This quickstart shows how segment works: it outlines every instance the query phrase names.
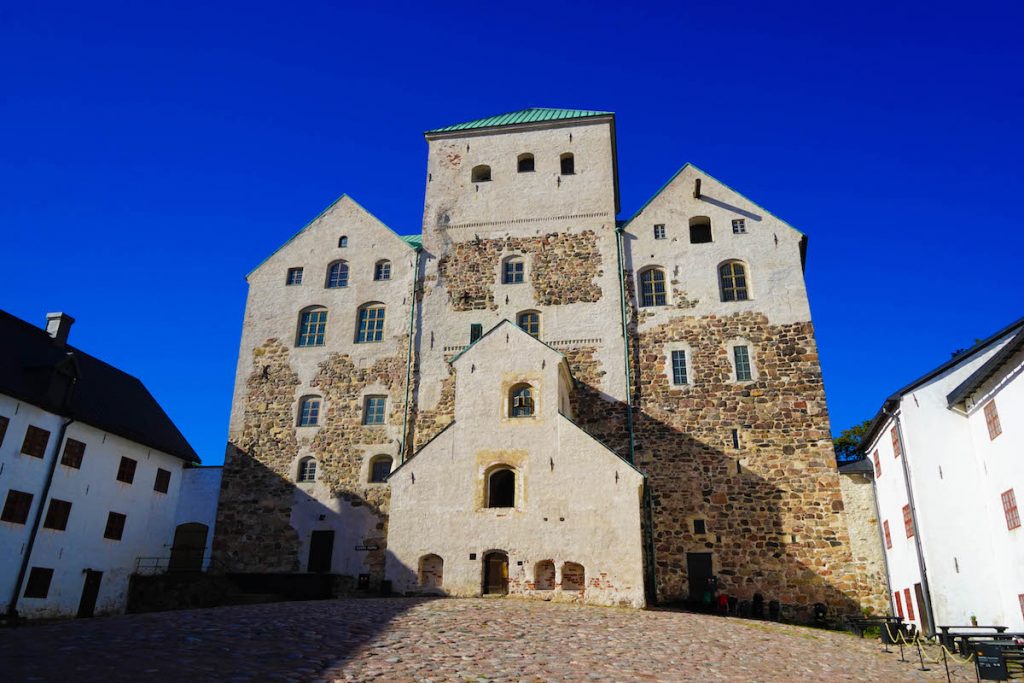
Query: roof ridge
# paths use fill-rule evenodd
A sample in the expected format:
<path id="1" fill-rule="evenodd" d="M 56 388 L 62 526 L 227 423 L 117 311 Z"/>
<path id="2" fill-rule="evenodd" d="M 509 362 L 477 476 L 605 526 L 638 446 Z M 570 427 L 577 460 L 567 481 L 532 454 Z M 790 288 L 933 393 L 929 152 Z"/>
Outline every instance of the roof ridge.
<path id="1" fill-rule="evenodd" d="M 561 121 L 600 116 L 614 116 L 614 112 L 599 110 L 573 109 L 546 107 L 529 107 L 526 108 L 441 127 L 426 131 L 426 134 L 452 132 L 477 129 L 509 126 L 552 121 Z"/>

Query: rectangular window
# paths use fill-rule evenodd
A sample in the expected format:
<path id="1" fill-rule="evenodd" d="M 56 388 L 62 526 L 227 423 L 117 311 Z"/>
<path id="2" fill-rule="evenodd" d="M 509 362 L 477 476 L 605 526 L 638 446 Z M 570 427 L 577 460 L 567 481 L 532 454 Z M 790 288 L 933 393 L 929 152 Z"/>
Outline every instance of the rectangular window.
<path id="1" fill-rule="evenodd" d="M 506 260 L 504 264 L 503 275 L 503 284 L 518 284 L 524 282 L 524 261 L 518 258 Z"/>
<path id="2" fill-rule="evenodd" d="M 301 285 L 303 274 L 303 268 L 299 267 L 288 268 L 287 275 L 286 284 L 290 286 L 293 285 Z"/>
<path id="3" fill-rule="evenodd" d="M 109 512 L 108 518 L 104 532 L 104 538 L 118 541 L 122 539 L 126 518 L 125 514 L 113 512 Z"/>
<path id="4" fill-rule="evenodd" d="M 371 468 L 371 483 L 384 483 L 391 472 L 392 462 L 391 458 L 381 458 L 373 462 Z"/>
<path id="5" fill-rule="evenodd" d="M 363 425 L 381 425 L 385 424 L 385 415 L 386 397 L 382 396 L 367 396 L 365 400 L 364 416 Z"/>
<path id="6" fill-rule="evenodd" d="M 881 476 L 881 470 L 879 453 L 876 448 L 873 455 L 875 475 L 876 479 Z"/>
<path id="7" fill-rule="evenodd" d="M 373 306 L 364 308 L 359 311 L 357 343 L 380 342 L 383 338 L 384 325 L 385 317 L 385 308 L 382 306 Z"/>
<path id="8" fill-rule="evenodd" d="M 891 430 L 891 437 L 894 455 L 894 457 L 899 458 L 902 454 L 902 450 L 900 444 L 899 438 L 896 427 L 892 427 Z"/>
<path id="9" fill-rule="evenodd" d="M 990 439 L 993 440 L 1001 434 L 1001 426 L 996 406 L 994 400 L 990 400 L 984 407 L 984 414 Z"/>
<path id="10" fill-rule="evenodd" d="M 33 498 L 33 494 L 12 489 L 9 489 L 2 513 L 0 513 L 0 521 L 8 522 L 16 524 L 25 524 L 27 520 L 32 503 Z"/>
<path id="11" fill-rule="evenodd" d="M 26 598 L 45 599 L 48 595 L 48 591 L 52 580 L 53 572 L 53 568 L 32 567 L 30 571 L 23 597 Z"/>
<path id="12" fill-rule="evenodd" d="M 906 604 L 907 614 L 907 618 L 911 621 L 915 619 L 915 615 L 913 602 L 909 587 L 904 590 L 904 596 Z"/>
<path id="13" fill-rule="evenodd" d="M 746 232 L 745 219 L 732 219 L 732 228 L 733 234 L 745 234 Z"/>
<path id="14" fill-rule="evenodd" d="M 30 425 L 27 429 L 21 450 L 21 453 L 35 457 L 40 458 L 44 457 L 50 434 L 48 430 L 43 429 Z"/>
<path id="15" fill-rule="evenodd" d="M 883 521 L 883 529 L 886 549 L 892 549 L 892 543 L 889 525 L 888 520 Z"/>
<path id="16" fill-rule="evenodd" d="M 325 341 L 325 336 L 327 316 L 327 311 L 322 309 L 318 310 L 306 311 L 301 314 L 299 334 L 297 346 L 302 347 L 324 346 Z"/>
<path id="17" fill-rule="evenodd" d="M 1010 489 L 1001 494 L 1002 503 L 1008 529 L 1012 530 L 1021 526 L 1018 508 L 1016 503 L 1014 490 Z"/>
<path id="18" fill-rule="evenodd" d="M 375 264 L 374 276 L 374 280 L 379 281 L 390 280 L 391 270 L 391 263 L 388 261 L 382 261 Z"/>
<path id="19" fill-rule="evenodd" d="M 116 477 L 117 480 L 129 484 L 133 483 L 137 465 L 137 461 L 126 457 L 122 457 L 118 469 Z"/>
<path id="20" fill-rule="evenodd" d="M 154 491 L 162 493 L 168 493 L 171 477 L 171 472 L 162 468 L 158 468 L 154 483 Z"/>
<path id="21" fill-rule="evenodd" d="M 65 446 L 61 461 L 62 465 L 80 470 L 83 460 L 86 446 L 83 442 L 68 438 L 65 443 Z"/>
<path id="22" fill-rule="evenodd" d="M 9 425 L 9 418 L 0 415 L 0 445 L 4 444 L 3 443 L 6 432 Z"/>
<path id="23" fill-rule="evenodd" d="M 731 430 L 732 444 L 733 448 L 737 450 L 740 449 L 740 444 L 739 429 L 735 428 Z"/>
<path id="24" fill-rule="evenodd" d="M 44 528 L 63 531 L 66 529 L 70 513 L 72 506 L 72 502 L 56 499 L 51 499 L 48 508 L 43 525 Z"/>
<path id="25" fill-rule="evenodd" d="M 686 359 L 686 354 L 685 350 L 675 350 L 671 352 L 672 370 L 673 384 L 678 385 L 684 385 L 688 383 Z"/>
<path id="26" fill-rule="evenodd" d="M 471 324 L 470 329 L 470 343 L 473 343 L 482 337 L 482 324 Z"/>
<path id="27" fill-rule="evenodd" d="M 909 505 L 905 505 L 903 508 L 903 516 L 905 525 L 905 529 L 907 538 L 910 538 L 914 536 L 914 530 L 913 521 Z"/>
<path id="28" fill-rule="evenodd" d="M 894 592 L 895 602 L 897 610 L 897 615 L 901 618 L 905 617 L 904 616 L 901 597 L 900 593 L 898 590 Z"/>
<path id="29" fill-rule="evenodd" d="M 654 238 L 658 240 L 666 239 L 666 230 L 664 224 L 654 224 Z"/>
<path id="30" fill-rule="evenodd" d="M 320 399 L 316 398 L 307 398 L 301 402 L 301 406 L 299 420 L 299 426 L 315 426 L 319 424 Z"/>
<path id="31" fill-rule="evenodd" d="M 693 524 L 694 534 L 698 535 L 702 535 L 707 533 L 706 526 L 706 520 L 702 519 L 694 519 Z"/>
<path id="32" fill-rule="evenodd" d="M 752 372 L 749 355 L 749 351 L 747 346 L 734 346 L 734 356 L 737 381 L 752 381 Z"/>

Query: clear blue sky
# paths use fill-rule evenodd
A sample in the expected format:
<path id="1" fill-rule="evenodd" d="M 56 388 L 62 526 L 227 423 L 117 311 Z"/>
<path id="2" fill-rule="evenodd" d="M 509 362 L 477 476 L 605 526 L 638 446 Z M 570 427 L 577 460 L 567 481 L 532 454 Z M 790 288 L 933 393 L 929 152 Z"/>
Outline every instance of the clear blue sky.
<path id="1" fill-rule="evenodd" d="M 693 162 L 810 235 L 807 279 L 835 433 L 870 416 L 893 390 L 1024 313 L 1018 270 L 1024 241 L 1017 203 L 1024 195 L 1024 60 L 1022 3 L 664 3 L 408 3 L 42 2 L 5 2 L 0 12 L 0 307 L 40 325 L 49 310 L 75 315 L 72 343 L 142 378 L 207 463 L 222 461 L 246 290 L 243 275 L 340 194 L 349 194 L 400 233 L 419 232 L 425 179 L 425 129 L 530 106 L 602 109 L 616 111 L 623 215 L 628 216 L 686 161 Z"/>

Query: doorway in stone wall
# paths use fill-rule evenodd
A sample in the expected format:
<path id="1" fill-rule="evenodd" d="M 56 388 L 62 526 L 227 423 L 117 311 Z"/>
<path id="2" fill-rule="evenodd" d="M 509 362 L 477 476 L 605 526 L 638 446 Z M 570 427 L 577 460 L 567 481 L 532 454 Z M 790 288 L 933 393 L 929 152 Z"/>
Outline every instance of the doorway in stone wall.
<path id="1" fill-rule="evenodd" d="M 484 577 L 483 594 L 488 595 L 508 595 L 508 555 L 502 551 L 490 551 L 484 555 Z"/>
<path id="2" fill-rule="evenodd" d="M 689 590 L 688 602 L 692 608 L 710 605 L 710 600 L 705 595 L 709 589 L 709 581 L 713 575 L 712 570 L 712 553 L 687 553 L 687 566 Z"/>

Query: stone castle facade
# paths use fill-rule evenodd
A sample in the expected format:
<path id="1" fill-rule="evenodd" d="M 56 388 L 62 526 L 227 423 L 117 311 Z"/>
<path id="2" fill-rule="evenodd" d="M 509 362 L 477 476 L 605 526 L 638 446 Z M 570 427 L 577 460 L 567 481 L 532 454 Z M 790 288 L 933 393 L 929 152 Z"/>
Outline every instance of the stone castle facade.
<path id="1" fill-rule="evenodd" d="M 794 228 L 692 165 L 685 166 L 627 222 L 616 221 L 619 210 L 614 115 L 602 112 L 534 109 L 430 131 L 422 235 L 401 238 L 346 195 L 334 203 L 251 273 L 215 542 L 217 560 L 235 572 L 336 572 L 404 592 L 438 592 L 460 596 L 501 591 L 552 599 L 630 605 L 698 598 L 712 574 L 720 590 L 741 600 L 776 599 L 794 616 L 818 602 L 849 612 L 877 592 L 853 563 L 803 272 L 806 238 Z"/>

